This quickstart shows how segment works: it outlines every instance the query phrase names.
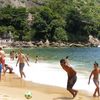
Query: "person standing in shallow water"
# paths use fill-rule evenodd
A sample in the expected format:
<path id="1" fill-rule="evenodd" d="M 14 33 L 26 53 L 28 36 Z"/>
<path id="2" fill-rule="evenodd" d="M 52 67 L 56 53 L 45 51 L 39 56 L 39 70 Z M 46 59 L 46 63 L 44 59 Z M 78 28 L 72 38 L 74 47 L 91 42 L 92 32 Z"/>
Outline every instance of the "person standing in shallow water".
<path id="1" fill-rule="evenodd" d="M 23 76 L 26 77 L 25 73 L 24 73 L 23 69 L 25 65 L 25 60 L 28 66 L 29 66 L 28 62 L 25 56 L 20 49 L 18 56 L 18 59 L 16 65 L 16 67 L 19 62 L 19 70 L 21 78 L 23 78 Z"/>
<path id="2" fill-rule="evenodd" d="M 75 84 L 77 79 L 76 72 L 74 69 L 66 64 L 66 60 L 65 59 L 61 59 L 60 62 L 60 64 L 65 71 L 67 72 L 68 76 L 67 89 L 73 96 L 73 98 L 76 96 L 78 91 L 74 89 L 72 89 L 74 85 Z"/>
<path id="3" fill-rule="evenodd" d="M 93 81 L 96 87 L 95 91 L 94 92 L 93 97 L 96 97 L 96 93 L 97 93 L 99 97 L 100 93 L 99 88 L 100 90 L 99 85 L 99 79 L 100 69 L 98 67 L 98 63 L 95 62 L 94 64 L 94 68 L 89 77 L 89 81 L 88 84 L 90 84 L 90 80 L 93 74 Z"/>
<path id="4" fill-rule="evenodd" d="M 35 63 L 39 62 L 38 61 L 38 56 L 36 56 Z"/>

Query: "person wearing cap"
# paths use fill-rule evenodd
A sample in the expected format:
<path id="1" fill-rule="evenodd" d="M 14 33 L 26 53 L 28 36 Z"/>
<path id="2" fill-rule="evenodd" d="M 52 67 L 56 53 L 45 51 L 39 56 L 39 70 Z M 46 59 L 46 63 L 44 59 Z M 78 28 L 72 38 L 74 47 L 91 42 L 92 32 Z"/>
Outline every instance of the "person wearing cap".
<path id="1" fill-rule="evenodd" d="M 91 73 L 89 77 L 88 85 L 89 83 L 90 85 L 90 80 L 93 74 L 93 81 L 96 87 L 95 91 L 94 92 L 93 97 L 96 97 L 96 93 L 99 94 L 97 96 L 99 96 L 100 95 L 99 92 L 100 94 L 99 88 L 100 90 L 99 85 L 99 79 L 100 69 L 98 67 L 98 63 L 95 62 L 94 64 L 94 68 Z"/>

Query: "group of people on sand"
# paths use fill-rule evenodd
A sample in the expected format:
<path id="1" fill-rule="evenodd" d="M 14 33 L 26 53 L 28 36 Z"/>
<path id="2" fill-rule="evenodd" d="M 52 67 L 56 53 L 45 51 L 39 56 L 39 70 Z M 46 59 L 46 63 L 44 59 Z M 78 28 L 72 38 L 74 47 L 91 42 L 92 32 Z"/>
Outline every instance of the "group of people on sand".
<path id="1" fill-rule="evenodd" d="M 69 63 L 68 56 L 64 59 L 62 59 L 60 60 L 60 64 L 65 71 L 67 72 L 68 76 L 67 89 L 73 96 L 73 98 L 77 95 L 78 91 L 74 89 L 73 88 L 73 87 L 77 80 L 77 72 L 73 69 Z M 99 84 L 99 77 L 100 71 L 99 66 L 97 62 L 94 63 L 94 68 L 91 73 L 89 77 L 88 85 L 89 83 L 90 85 L 90 80 L 93 75 L 93 81 L 96 87 L 95 91 L 94 92 L 93 97 L 100 96 L 100 92 L 99 89 L 100 91 Z"/>
<path id="2" fill-rule="evenodd" d="M 4 74 L 5 74 L 8 69 L 10 74 L 11 73 L 12 73 L 13 68 L 9 65 L 5 63 L 5 57 L 6 57 L 5 53 L 2 49 L 2 47 L 0 47 L 0 81 L 1 79 L 1 75 L 2 69 Z"/>
<path id="3" fill-rule="evenodd" d="M 25 65 L 25 60 L 27 63 L 29 67 L 28 59 L 29 60 L 22 52 L 22 50 L 19 50 L 17 57 L 17 60 L 16 67 L 19 62 L 19 67 L 20 77 L 23 78 L 23 76 L 26 77 L 25 72 L 24 74 L 23 69 Z M 11 66 L 5 63 L 5 57 L 6 57 L 5 53 L 0 46 L 0 81 L 1 79 L 1 75 L 2 69 L 4 74 L 5 74 L 8 69 L 10 74 L 11 72 L 12 74 L 13 68 Z M 14 60 L 14 52 L 13 50 L 10 54 L 11 59 Z"/>
<path id="4" fill-rule="evenodd" d="M 78 90 L 73 89 L 73 87 L 77 80 L 77 73 L 72 67 L 69 62 L 68 57 L 68 55 L 65 59 L 61 59 L 60 62 L 61 67 L 67 72 L 68 76 L 67 86 L 67 90 L 72 94 L 73 98 L 77 95 L 78 91 Z M 96 87 L 96 88 L 93 95 L 94 97 L 99 96 L 100 96 L 99 85 L 99 75 L 100 71 L 99 66 L 97 62 L 94 63 L 94 68 L 89 77 L 89 81 L 88 84 L 90 84 L 90 80 L 93 75 L 93 81 Z M 19 70 L 20 76 L 21 78 L 26 77 L 25 73 L 24 73 L 23 69 L 25 65 L 25 61 L 29 67 L 29 65 L 28 60 L 29 62 L 28 56 L 27 54 L 27 58 L 22 52 L 22 50 L 19 50 L 17 57 L 16 67 L 19 62 Z M 2 49 L 0 46 L 0 81 L 1 79 L 1 72 L 3 68 L 4 75 L 8 69 L 9 70 L 9 74 L 10 72 L 11 74 L 13 69 L 7 64 L 5 64 L 5 53 Z M 14 55 L 14 51 L 12 51 L 11 57 L 15 56 Z M 35 63 L 37 63 L 38 57 L 39 56 L 36 56 L 36 60 Z"/>
<path id="5" fill-rule="evenodd" d="M 25 65 L 25 61 L 29 67 L 29 62 L 28 64 L 29 60 L 29 54 L 26 54 L 26 55 L 22 53 L 22 52 L 21 48 L 18 52 L 19 53 L 15 53 L 15 51 L 13 50 L 11 50 L 10 55 L 10 59 L 13 60 L 16 58 L 17 60 L 16 67 L 19 62 L 19 70 L 20 76 L 22 79 L 24 75 L 24 79 L 26 76 L 23 70 L 23 69 Z M 13 69 L 10 65 L 6 64 L 5 63 L 5 53 L 2 49 L 0 46 L 0 80 L 1 78 L 1 72 L 3 68 L 3 70 L 4 75 L 8 69 L 10 74 L 11 72 L 12 74 Z M 35 64 L 36 63 L 38 62 L 38 56 L 36 56 Z"/>

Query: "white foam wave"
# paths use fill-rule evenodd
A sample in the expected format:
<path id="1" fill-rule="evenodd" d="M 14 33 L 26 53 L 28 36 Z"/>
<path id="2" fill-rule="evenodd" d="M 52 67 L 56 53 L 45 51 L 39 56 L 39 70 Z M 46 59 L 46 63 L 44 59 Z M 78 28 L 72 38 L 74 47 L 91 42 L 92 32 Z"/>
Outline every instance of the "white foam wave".
<path id="1" fill-rule="evenodd" d="M 59 64 L 60 63 L 54 63 L 38 62 L 40 63 L 29 62 L 30 66 L 27 66 L 27 64 L 25 64 L 24 73 L 25 71 L 26 76 L 25 80 L 30 81 L 37 83 L 50 85 L 57 86 L 61 87 L 66 88 L 67 82 L 67 75 L 65 71 L 63 70 Z M 93 84 L 92 80 L 90 85 L 88 85 L 88 79 L 89 75 L 87 73 L 87 76 L 83 73 L 79 73 L 81 72 L 80 70 L 77 75 L 78 77 L 77 81 L 74 87 L 74 88 L 84 90 L 86 90 L 90 92 L 93 92 L 95 88 L 94 83 Z M 19 76 L 19 70 L 18 65 L 16 68 L 16 60 L 14 61 L 12 61 L 8 58 L 6 58 L 6 63 L 11 65 L 13 68 L 15 73 Z M 84 72 L 84 69 L 83 71 Z"/>

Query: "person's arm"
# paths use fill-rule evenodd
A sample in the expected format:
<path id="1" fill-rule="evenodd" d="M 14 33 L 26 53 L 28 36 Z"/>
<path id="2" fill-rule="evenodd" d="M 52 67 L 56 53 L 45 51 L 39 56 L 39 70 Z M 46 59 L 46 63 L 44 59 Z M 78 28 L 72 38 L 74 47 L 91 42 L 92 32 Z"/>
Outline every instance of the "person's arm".
<path id="1" fill-rule="evenodd" d="M 100 68 L 99 70 L 99 75 L 100 73 Z"/>
<path id="2" fill-rule="evenodd" d="M 90 80 L 93 73 L 93 71 L 92 71 L 89 77 L 88 85 L 89 83 L 90 85 Z"/>
<path id="3" fill-rule="evenodd" d="M 16 64 L 16 67 L 19 61 L 19 57 Z"/>

